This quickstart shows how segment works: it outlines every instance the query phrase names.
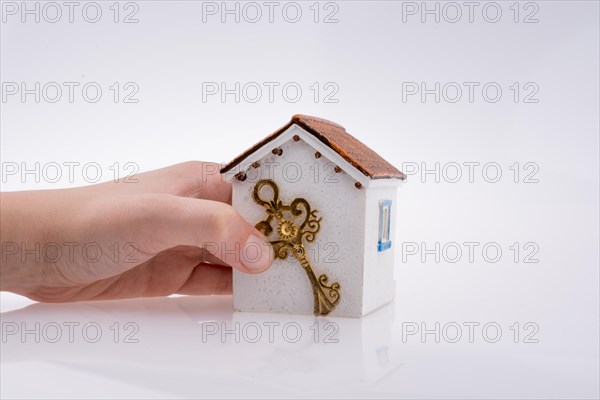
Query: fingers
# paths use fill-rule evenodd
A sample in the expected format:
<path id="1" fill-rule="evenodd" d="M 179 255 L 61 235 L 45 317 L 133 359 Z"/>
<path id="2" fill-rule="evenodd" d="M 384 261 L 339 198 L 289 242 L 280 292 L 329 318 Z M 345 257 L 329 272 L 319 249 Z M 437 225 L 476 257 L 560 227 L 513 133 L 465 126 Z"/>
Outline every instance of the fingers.
<path id="1" fill-rule="evenodd" d="M 194 295 L 226 295 L 232 293 L 232 268 L 208 264 L 201 264 L 196 266 L 186 282 L 177 292 L 177 294 Z"/>
<path id="2" fill-rule="evenodd" d="M 196 198 L 216 201 L 231 204 L 232 190 L 231 184 L 227 183 L 220 174 L 221 165 L 216 163 L 192 161 L 170 167 L 168 172 L 176 175 L 179 186 L 175 194 L 179 196 Z"/>
<path id="3" fill-rule="evenodd" d="M 112 181 L 90 186 L 86 189 L 96 194 L 105 192 L 107 188 L 116 189 L 121 194 L 143 194 L 158 193 L 224 202 L 231 204 L 231 185 L 223 180 L 220 174 L 220 164 L 209 162 L 191 161 L 122 178 L 116 183 Z"/>
<path id="4" fill-rule="evenodd" d="M 181 251 L 176 248 L 167 250 L 134 268 L 114 277 L 97 281 L 79 290 L 71 296 L 57 298 L 42 298 L 37 300 L 55 302 L 90 300 L 104 300 L 145 297 L 167 296 L 175 293 L 190 295 L 215 295 L 232 294 L 232 269 L 228 267 L 202 263 L 198 263 L 199 258 L 189 251 Z"/>
<path id="5" fill-rule="evenodd" d="M 204 200 L 164 195 L 157 195 L 150 198 L 145 205 L 148 209 L 143 215 L 142 221 L 132 223 L 140 228 L 139 234 L 149 236 L 156 247 L 148 249 L 152 252 L 159 252 L 165 249 L 182 245 L 199 247 L 209 252 L 227 264 L 246 273 L 259 273 L 270 267 L 274 259 L 274 252 L 269 242 L 231 206 L 217 201 Z"/>
<path id="6" fill-rule="evenodd" d="M 96 282 L 86 288 L 78 295 L 88 297 L 84 299 L 100 300 L 139 297 L 167 296 L 175 293 L 193 295 L 231 294 L 232 290 L 232 267 L 204 263 L 206 257 L 203 250 L 192 246 L 177 246 L 161 252 L 145 262 L 115 277 Z"/>

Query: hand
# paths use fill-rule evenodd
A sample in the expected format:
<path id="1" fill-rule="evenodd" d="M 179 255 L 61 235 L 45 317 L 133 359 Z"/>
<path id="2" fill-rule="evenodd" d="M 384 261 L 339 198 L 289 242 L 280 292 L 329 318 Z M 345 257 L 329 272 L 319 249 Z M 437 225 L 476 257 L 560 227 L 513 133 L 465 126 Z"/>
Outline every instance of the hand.
<path id="1" fill-rule="evenodd" d="M 273 260 L 273 250 L 264 237 L 231 206 L 231 186 L 221 180 L 218 164 L 189 162 L 133 176 L 137 182 L 113 181 L 79 188 L 41 191 L 8 192 L 1 194 L 0 223 L 2 254 L 0 273 L 0 289 L 19 293 L 37 301 L 54 302 L 127 298 L 178 294 L 229 294 L 232 287 L 232 267 L 247 273 L 259 273 L 268 268 Z"/>

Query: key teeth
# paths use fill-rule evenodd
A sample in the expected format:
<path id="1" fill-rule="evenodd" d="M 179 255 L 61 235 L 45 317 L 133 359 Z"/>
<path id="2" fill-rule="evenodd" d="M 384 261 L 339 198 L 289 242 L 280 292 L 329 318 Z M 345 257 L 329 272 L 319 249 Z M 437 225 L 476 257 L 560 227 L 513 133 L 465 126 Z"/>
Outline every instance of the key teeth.
<path id="1" fill-rule="evenodd" d="M 315 301 L 315 305 L 314 312 L 316 316 L 320 316 L 327 315 L 336 307 L 340 300 L 340 286 L 338 282 L 335 282 L 330 285 L 327 285 L 328 279 L 327 275 L 323 274 L 318 277 L 319 287 Z M 328 293 L 325 293 L 324 289 L 326 289 Z"/>

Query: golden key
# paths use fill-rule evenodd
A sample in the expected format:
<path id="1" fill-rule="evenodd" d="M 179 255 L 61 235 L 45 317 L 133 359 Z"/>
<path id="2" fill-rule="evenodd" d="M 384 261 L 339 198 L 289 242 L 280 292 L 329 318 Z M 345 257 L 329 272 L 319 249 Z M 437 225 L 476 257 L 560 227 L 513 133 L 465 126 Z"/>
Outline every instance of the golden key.
<path id="1" fill-rule="evenodd" d="M 299 262 L 306 272 L 313 290 L 314 308 L 314 315 L 328 315 L 340 301 L 340 284 L 335 282 L 328 286 L 328 275 L 322 274 L 317 278 L 307 256 L 303 241 L 310 243 L 314 242 L 319 231 L 321 218 L 317 217 L 317 210 L 312 210 L 307 200 L 303 198 L 297 198 L 287 205 L 279 200 L 279 189 L 274 181 L 266 179 L 258 182 L 254 187 L 253 196 L 254 201 L 265 208 L 267 217 L 256 224 L 256 228 L 268 237 L 275 232 L 271 223 L 275 220 L 277 224 L 278 239 L 270 241 L 276 258 L 283 259 L 287 258 L 290 252 Z M 265 187 L 270 187 L 273 193 L 272 200 L 263 200 L 260 195 L 261 191 Z M 296 222 L 298 219 L 302 223 L 298 226 Z"/>

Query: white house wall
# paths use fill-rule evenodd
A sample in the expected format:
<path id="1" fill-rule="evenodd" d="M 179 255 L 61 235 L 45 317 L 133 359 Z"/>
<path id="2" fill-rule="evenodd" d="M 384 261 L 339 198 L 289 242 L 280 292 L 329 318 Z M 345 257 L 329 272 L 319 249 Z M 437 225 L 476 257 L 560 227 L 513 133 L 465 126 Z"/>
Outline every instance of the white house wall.
<path id="1" fill-rule="evenodd" d="M 269 143 L 246 159 L 246 165 L 255 161 L 260 163 L 260 168 L 248 170 L 245 182 L 233 179 L 233 205 L 250 223 L 255 224 L 266 217 L 264 208 L 256 204 L 252 198 L 253 187 L 261 179 L 273 179 L 280 188 L 280 200 L 287 204 L 297 197 L 305 198 L 322 219 L 321 226 L 315 243 L 306 247 L 315 275 L 327 274 L 330 283 L 339 281 L 341 300 L 330 316 L 362 316 L 363 262 L 366 190 L 355 188 L 356 179 L 345 172 L 335 173 L 333 167 L 342 164 L 339 160 L 332 161 L 325 156 L 330 149 L 318 141 L 314 149 L 305 140 L 315 139 L 299 127 L 292 126 L 274 142 Z M 305 271 L 291 255 L 287 260 L 277 260 L 269 270 L 261 274 L 253 275 L 233 271 L 234 309 L 242 311 L 275 312 L 313 314 L 313 298 L 312 289 Z M 272 148 L 280 147 L 283 151 L 281 156 L 273 155 Z M 297 133 L 302 139 L 296 143 L 290 138 Z M 324 156 L 315 159 L 317 150 Z"/>
<path id="2" fill-rule="evenodd" d="M 402 223 L 398 218 L 398 209 L 397 192 L 401 181 L 393 178 L 383 180 L 374 180 L 366 192 L 365 217 L 365 236 L 364 251 L 365 263 L 364 274 L 363 313 L 366 314 L 378 308 L 392 300 L 395 294 L 395 283 L 393 277 L 395 250 L 398 246 L 395 235 L 396 225 Z M 378 251 L 380 200 L 391 200 L 390 237 L 392 244 L 390 248 L 383 251 Z"/>

